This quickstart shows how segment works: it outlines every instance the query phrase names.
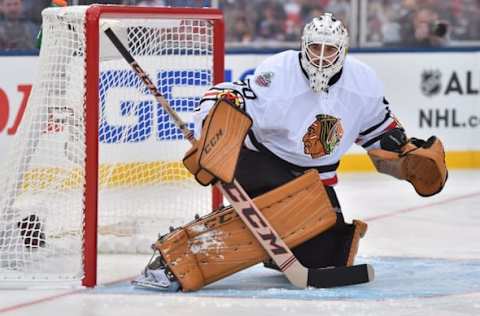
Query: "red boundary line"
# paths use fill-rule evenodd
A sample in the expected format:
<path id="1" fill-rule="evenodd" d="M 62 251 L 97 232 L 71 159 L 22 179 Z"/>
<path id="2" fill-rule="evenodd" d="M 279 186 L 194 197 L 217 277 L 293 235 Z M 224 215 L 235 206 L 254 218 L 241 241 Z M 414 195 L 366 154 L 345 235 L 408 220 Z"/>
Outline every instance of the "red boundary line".
<path id="1" fill-rule="evenodd" d="M 464 199 L 472 198 L 473 197 L 480 196 L 480 192 L 475 192 L 467 194 L 447 199 L 431 203 L 419 206 L 410 207 L 383 214 L 373 216 L 364 218 L 364 221 L 373 221 L 386 218 L 419 210 L 449 203 Z"/>
<path id="2" fill-rule="evenodd" d="M 41 303 L 50 301 L 67 296 L 75 294 L 86 291 L 88 289 L 79 289 L 72 291 L 68 292 L 54 295 L 45 297 L 40 299 L 38 299 L 28 302 L 18 304 L 10 306 L 4 308 L 0 308 L 0 314 L 9 312 L 22 308 L 34 305 Z"/>
<path id="3" fill-rule="evenodd" d="M 78 289 L 66 292 L 45 297 L 27 302 L 5 307 L 0 309 L 0 314 L 9 312 L 34 305 L 55 300 L 64 297 L 89 291 L 94 291 L 94 289 L 86 288 Z M 101 284 L 101 286 L 107 286 L 112 285 L 117 283 L 121 283 L 133 279 L 133 276 L 128 278 L 121 279 Z"/>

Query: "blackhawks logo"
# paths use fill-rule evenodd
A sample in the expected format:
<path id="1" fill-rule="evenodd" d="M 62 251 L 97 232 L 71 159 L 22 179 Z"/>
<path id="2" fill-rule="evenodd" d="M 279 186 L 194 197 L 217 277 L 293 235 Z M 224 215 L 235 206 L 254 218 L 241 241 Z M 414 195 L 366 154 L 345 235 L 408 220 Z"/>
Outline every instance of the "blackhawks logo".
<path id="1" fill-rule="evenodd" d="M 330 154 L 336 147 L 340 141 L 343 135 L 343 129 L 341 124 L 341 120 L 329 115 L 321 114 L 316 116 L 316 120 L 309 126 L 306 133 L 303 137 L 304 149 L 304 153 L 311 155 L 312 158 L 318 158 Z"/>

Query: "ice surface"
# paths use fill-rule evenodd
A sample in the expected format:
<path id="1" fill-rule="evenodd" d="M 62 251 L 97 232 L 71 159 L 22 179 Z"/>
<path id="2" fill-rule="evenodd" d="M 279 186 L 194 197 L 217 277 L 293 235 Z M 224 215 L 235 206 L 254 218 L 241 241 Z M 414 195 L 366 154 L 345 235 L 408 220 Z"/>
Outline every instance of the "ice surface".
<path id="1" fill-rule="evenodd" d="M 101 255 L 100 260 L 100 286 L 93 290 L 75 289 L 62 289 L 0 290 L 0 314 L 17 315 L 113 315 L 117 316 L 148 315 L 226 315 L 230 316 L 275 315 L 436 315 L 480 315 L 480 170 L 468 170 L 464 171 L 451 171 L 447 187 L 438 195 L 427 199 L 419 197 L 408 184 L 374 173 L 340 175 L 340 183 L 337 190 L 347 220 L 355 218 L 366 220 L 369 225 L 368 231 L 360 246 L 358 263 L 371 263 L 376 271 L 376 279 L 372 283 L 342 288 L 301 290 L 293 288 L 280 273 L 257 266 L 210 285 L 198 292 L 166 294 L 153 291 L 133 289 L 127 281 L 138 273 L 149 259 L 149 255 Z"/>

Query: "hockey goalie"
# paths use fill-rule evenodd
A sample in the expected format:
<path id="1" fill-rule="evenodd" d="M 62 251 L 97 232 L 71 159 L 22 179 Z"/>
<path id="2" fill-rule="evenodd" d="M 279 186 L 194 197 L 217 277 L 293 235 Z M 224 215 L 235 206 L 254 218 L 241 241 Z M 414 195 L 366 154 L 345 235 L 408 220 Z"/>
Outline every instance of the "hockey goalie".
<path id="1" fill-rule="evenodd" d="M 441 191 L 447 179 L 444 150 L 441 141 L 433 135 L 427 141 L 407 137 L 405 130 L 392 113 L 380 81 L 371 68 L 347 54 L 348 34 L 343 24 L 328 12 L 309 22 L 304 28 L 300 51 L 289 50 L 269 57 L 258 66 L 253 76 L 245 81 L 219 84 L 205 93 L 195 114 L 195 135 L 198 140 L 185 156 L 184 164 L 202 186 L 218 182 L 227 183 L 237 180 L 303 266 L 313 269 L 329 267 L 352 267 L 361 240 L 367 230 L 367 224 L 359 220 L 346 224 L 334 187 L 337 182 L 336 172 L 341 158 L 354 143 L 365 149 L 378 171 L 409 182 L 420 196 L 431 196 Z M 134 285 L 172 291 L 193 291 L 261 262 L 267 267 L 281 270 L 270 258 L 232 207 L 226 207 L 169 232 L 161 237 L 152 247 L 160 254 L 148 264 L 143 274 L 134 281 Z"/>

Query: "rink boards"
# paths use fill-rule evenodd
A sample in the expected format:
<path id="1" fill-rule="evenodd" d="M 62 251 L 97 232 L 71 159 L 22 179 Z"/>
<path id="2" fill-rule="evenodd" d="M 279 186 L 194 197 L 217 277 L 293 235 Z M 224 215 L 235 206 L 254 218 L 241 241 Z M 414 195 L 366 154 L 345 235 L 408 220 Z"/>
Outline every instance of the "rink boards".
<path id="1" fill-rule="evenodd" d="M 390 103 L 390 107 L 405 127 L 409 135 L 422 138 L 436 135 L 444 141 L 447 152 L 447 163 L 451 168 L 480 168 L 480 144 L 476 138 L 480 130 L 480 51 L 400 52 L 386 53 L 371 52 L 351 53 L 355 57 L 367 63 L 374 68 L 385 85 L 385 94 Z M 20 107 L 29 98 L 29 89 L 35 80 L 37 63 L 37 56 L 1 56 L 0 64 L 4 78 L 0 84 L 0 153 L 5 153 L 21 122 Z M 247 53 L 226 55 L 225 80 L 245 79 L 252 74 L 256 65 L 272 53 Z M 137 141 L 128 143 L 125 152 L 145 153 L 145 161 L 151 161 L 151 145 L 160 146 L 174 147 L 164 152 L 186 151 L 185 146 L 179 146 L 160 137 L 144 137 Z M 363 150 L 357 146 L 353 146 L 348 155 L 343 161 L 341 168 L 348 171 L 363 170 L 373 170 L 368 158 L 362 155 Z M 173 87 L 179 91 L 189 89 L 199 92 L 206 87 L 194 84 Z M 183 119 L 192 121 L 192 113 L 182 112 Z M 138 124 L 138 121 L 128 119 L 124 124 Z"/>

